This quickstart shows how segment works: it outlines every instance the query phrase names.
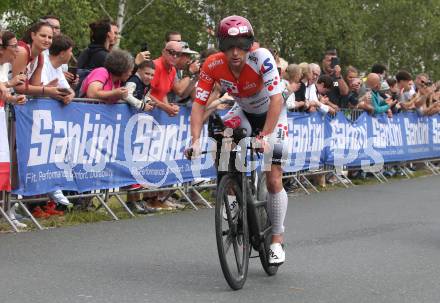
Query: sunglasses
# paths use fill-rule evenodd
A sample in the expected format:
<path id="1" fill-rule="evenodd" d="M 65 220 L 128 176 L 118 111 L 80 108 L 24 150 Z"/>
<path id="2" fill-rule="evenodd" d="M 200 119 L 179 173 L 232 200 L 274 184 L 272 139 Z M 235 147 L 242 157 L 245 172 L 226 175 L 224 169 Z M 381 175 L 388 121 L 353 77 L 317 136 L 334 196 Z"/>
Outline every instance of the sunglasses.
<path id="1" fill-rule="evenodd" d="M 179 57 L 183 54 L 180 52 L 178 52 L 174 50 L 170 49 L 165 49 L 168 54 L 173 57 Z"/>
<path id="2" fill-rule="evenodd" d="M 224 52 L 232 48 L 236 47 L 245 51 L 249 51 L 251 49 L 253 41 L 253 38 L 249 37 L 237 37 L 239 38 L 233 37 L 229 37 L 227 38 L 223 38 L 219 39 L 219 49 L 223 52 Z"/>

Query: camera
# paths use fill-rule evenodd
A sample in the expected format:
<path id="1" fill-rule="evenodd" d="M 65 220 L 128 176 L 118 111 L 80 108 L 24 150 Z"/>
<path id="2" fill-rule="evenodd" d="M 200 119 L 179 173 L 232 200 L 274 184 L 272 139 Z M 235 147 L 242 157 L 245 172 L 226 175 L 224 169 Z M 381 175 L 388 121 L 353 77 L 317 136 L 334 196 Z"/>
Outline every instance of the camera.
<path id="1" fill-rule="evenodd" d="M 140 52 L 144 52 L 149 50 L 148 43 L 146 42 L 144 43 L 143 43 L 141 47 Z"/>
<path id="2" fill-rule="evenodd" d="M 333 68 L 338 65 L 340 65 L 340 61 L 338 57 L 332 57 L 331 60 L 331 68 Z"/>

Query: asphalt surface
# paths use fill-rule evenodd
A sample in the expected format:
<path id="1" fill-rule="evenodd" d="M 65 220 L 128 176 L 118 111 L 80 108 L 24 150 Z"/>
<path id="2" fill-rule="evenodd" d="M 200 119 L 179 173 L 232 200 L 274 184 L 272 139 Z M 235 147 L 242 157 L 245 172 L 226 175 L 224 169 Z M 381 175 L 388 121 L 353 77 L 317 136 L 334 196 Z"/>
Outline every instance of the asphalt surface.
<path id="1" fill-rule="evenodd" d="M 394 182 L 390 184 L 365 186 L 290 198 L 286 226 L 287 260 L 275 277 L 265 276 L 258 259 L 252 259 L 245 288 L 239 291 L 231 291 L 223 278 L 217 256 L 214 232 L 213 210 L 188 211 L 170 215 L 145 217 L 117 222 L 106 222 L 34 232 L 0 235 L 0 302 L 4 303 L 121 302 L 295 302 L 375 302 L 440 302 L 440 221 L 439 176 Z"/>

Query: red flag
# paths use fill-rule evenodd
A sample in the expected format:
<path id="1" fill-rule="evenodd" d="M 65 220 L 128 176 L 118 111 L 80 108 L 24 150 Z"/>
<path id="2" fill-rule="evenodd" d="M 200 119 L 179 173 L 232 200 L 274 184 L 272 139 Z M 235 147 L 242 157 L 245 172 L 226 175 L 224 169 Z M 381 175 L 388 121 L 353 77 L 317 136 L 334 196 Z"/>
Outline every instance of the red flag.
<path id="1" fill-rule="evenodd" d="M 7 129 L 6 122 L 6 114 L 5 114 L 3 102 L 0 101 L 0 190 L 4 190 L 11 191 L 10 172 L 10 159 L 8 139 Z"/>

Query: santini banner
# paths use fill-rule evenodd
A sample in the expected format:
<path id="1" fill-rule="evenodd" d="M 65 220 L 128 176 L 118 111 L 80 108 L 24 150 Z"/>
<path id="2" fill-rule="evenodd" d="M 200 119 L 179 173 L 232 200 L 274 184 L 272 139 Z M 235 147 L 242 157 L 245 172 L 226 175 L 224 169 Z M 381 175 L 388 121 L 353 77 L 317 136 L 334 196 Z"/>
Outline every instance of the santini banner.
<path id="1" fill-rule="evenodd" d="M 190 108 L 182 107 L 178 116 L 172 117 L 157 109 L 150 113 L 140 113 L 123 104 L 114 105 L 73 103 L 66 106 L 58 102 L 45 99 L 33 99 L 23 106 L 16 106 L 17 149 L 19 172 L 19 187 L 14 193 L 26 195 L 42 194 L 56 189 L 82 191 L 114 188 L 136 183 L 157 187 L 192 181 L 197 178 L 215 178 L 213 152 L 191 161 L 184 159 L 184 151 L 190 144 Z M 341 167 L 357 167 L 419 159 L 440 157 L 440 116 L 422 117 L 415 113 L 400 113 L 389 119 L 384 115 L 373 117 L 364 113 L 355 121 L 349 121 L 342 112 L 333 117 L 316 113 L 289 113 L 289 133 L 284 170 L 290 172 L 319 168 L 325 164 Z M 214 151 L 217 143 L 203 135 L 202 151 Z"/>

